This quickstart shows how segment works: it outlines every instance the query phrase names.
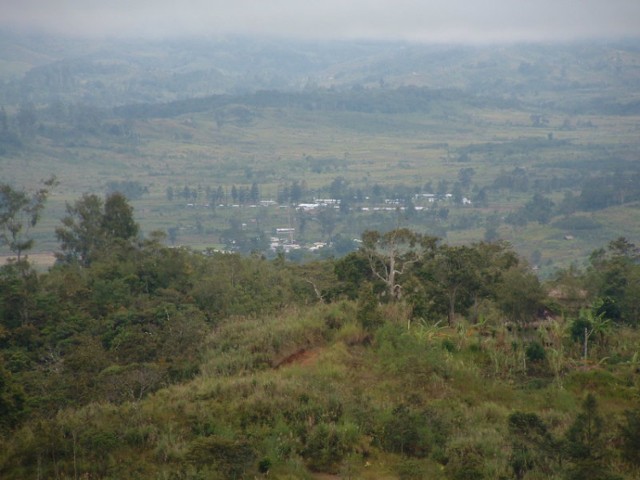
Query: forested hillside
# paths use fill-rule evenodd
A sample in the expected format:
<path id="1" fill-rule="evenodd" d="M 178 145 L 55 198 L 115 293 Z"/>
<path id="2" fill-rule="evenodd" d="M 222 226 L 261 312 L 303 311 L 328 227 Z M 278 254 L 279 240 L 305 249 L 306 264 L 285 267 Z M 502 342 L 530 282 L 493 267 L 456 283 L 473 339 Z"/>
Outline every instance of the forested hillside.
<path id="1" fill-rule="evenodd" d="M 87 194 L 67 203 L 63 218 L 55 228 L 57 264 L 44 273 L 30 265 L 31 232 L 56 180 L 52 179 L 32 195 L 3 184 L 1 216 L 2 238 L 15 257 L 0 269 L 0 477 L 4 479 L 138 478 L 195 479 L 263 478 L 474 479 L 635 479 L 640 472 L 640 332 L 640 249 L 622 237 L 593 252 L 585 269 L 567 268 L 543 283 L 509 244 L 500 241 L 457 244 L 404 228 L 363 232 L 358 249 L 343 257 L 293 264 L 282 251 L 275 258 L 168 247 L 162 231 L 143 235 L 127 198 L 117 191 L 104 196 Z"/>

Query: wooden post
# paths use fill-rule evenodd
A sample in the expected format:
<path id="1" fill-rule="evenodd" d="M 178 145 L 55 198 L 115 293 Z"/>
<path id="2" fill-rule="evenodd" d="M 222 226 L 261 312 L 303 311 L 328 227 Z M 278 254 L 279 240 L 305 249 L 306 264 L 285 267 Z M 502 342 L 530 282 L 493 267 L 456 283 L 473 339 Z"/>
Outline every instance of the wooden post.
<path id="1" fill-rule="evenodd" d="M 584 359 L 585 363 L 587 361 L 588 353 L 588 339 L 589 335 L 588 334 L 588 330 L 586 326 L 584 329 L 584 340 L 583 351 Z"/>

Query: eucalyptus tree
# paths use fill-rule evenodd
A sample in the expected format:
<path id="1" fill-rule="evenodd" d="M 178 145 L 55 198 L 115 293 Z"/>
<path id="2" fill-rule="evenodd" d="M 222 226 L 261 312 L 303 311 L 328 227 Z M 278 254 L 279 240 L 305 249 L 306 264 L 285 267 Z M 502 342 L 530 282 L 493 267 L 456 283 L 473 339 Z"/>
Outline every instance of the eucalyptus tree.
<path id="1" fill-rule="evenodd" d="M 402 297 L 402 286 L 399 279 L 407 274 L 413 265 L 427 256 L 432 256 L 436 248 L 437 238 L 417 233 L 405 228 L 399 228 L 385 233 L 374 231 L 367 231 L 362 234 L 362 244 L 361 251 L 367 260 L 373 276 L 384 283 L 386 293 L 391 299 L 398 300 Z"/>
<path id="2" fill-rule="evenodd" d="M 6 245 L 12 253 L 16 255 L 19 263 L 23 253 L 33 247 L 34 241 L 29 235 L 30 229 L 36 226 L 40 219 L 47 198 L 49 194 L 49 188 L 57 184 L 54 176 L 43 182 L 43 187 L 32 193 L 17 189 L 6 183 L 0 183 L 0 245 Z"/>
<path id="3" fill-rule="evenodd" d="M 466 245 L 456 246 L 443 245 L 438 248 L 434 261 L 431 265 L 433 282 L 438 283 L 446 298 L 448 309 L 447 319 L 449 326 L 455 322 L 457 306 L 465 309 L 469 307 L 474 297 L 473 293 L 479 290 L 481 285 L 481 278 L 478 266 L 480 262 L 478 251 L 474 248 Z"/>
<path id="4" fill-rule="evenodd" d="M 133 241 L 137 237 L 139 228 L 133 217 L 133 210 L 122 193 L 117 192 L 107 195 L 105 202 L 95 194 L 86 194 L 80 199 L 66 207 L 67 214 L 62 220 L 63 226 L 56 228 L 56 235 L 61 244 L 62 253 L 57 254 L 59 259 L 67 261 L 78 261 L 82 266 L 87 266 L 102 252 L 108 247 L 112 247 L 118 244 L 125 245 Z"/>
<path id="5" fill-rule="evenodd" d="M 446 316 L 449 325 L 453 325 L 458 315 L 467 315 L 472 307 L 472 318 L 477 319 L 479 302 L 484 299 L 495 300 L 499 294 L 505 273 L 519 262 L 517 257 L 507 244 L 499 242 L 491 243 L 481 242 L 470 245 L 440 245 L 434 250 L 433 255 L 420 261 L 414 269 L 414 275 L 417 282 L 412 293 L 412 299 L 415 308 L 421 315 L 438 316 Z"/>

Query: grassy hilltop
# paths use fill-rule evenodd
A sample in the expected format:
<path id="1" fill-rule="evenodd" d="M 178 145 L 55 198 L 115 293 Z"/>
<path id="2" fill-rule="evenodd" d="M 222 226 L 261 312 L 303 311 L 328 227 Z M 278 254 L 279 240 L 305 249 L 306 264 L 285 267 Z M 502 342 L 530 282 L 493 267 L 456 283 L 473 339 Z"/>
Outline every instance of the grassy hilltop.
<path id="1" fill-rule="evenodd" d="M 620 238 L 592 256 L 588 271 L 565 270 L 555 281 L 543 284 L 505 243 L 481 243 L 452 246 L 405 229 L 384 233 L 366 232 L 361 249 L 341 259 L 294 265 L 281 254 L 274 259 L 164 247 L 158 234 L 140 242 L 121 194 L 96 204 L 100 222 L 79 215 L 100 197 L 84 197 L 71 221 L 65 221 L 63 258 L 53 269 L 39 275 L 26 260 L 14 261 L 0 269 L 0 409 L 0 473 L 3 478 L 369 478 L 517 478 L 636 478 L 639 469 L 638 350 L 638 247 Z"/>

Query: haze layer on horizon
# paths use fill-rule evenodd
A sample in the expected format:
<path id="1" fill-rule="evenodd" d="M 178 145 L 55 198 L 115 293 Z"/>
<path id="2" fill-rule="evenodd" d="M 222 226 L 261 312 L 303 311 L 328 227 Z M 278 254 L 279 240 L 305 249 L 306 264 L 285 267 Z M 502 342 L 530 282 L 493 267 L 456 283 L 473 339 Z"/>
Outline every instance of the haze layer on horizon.
<path id="1" fill-rule="evenodd" d="M 0 28 L 16 31 L 62 34 L 69 36 L 167 38 L 198 35 L 256 35 L 315 40 L 358 39 L 381 40 L 401 40 L 423 42 L 486 43 L 532 41 L 560 41 L 636 37 L 640 35 L 640 2 L 635 0 L 540 0 L 535 2 L 519 0 L 451 0 L 447 2 L 432 0 L 330 0 L 302 2 L 298 0 L 186 0 L 182 2 L 166 0 L 5 0 L 0 8 Z"/>

